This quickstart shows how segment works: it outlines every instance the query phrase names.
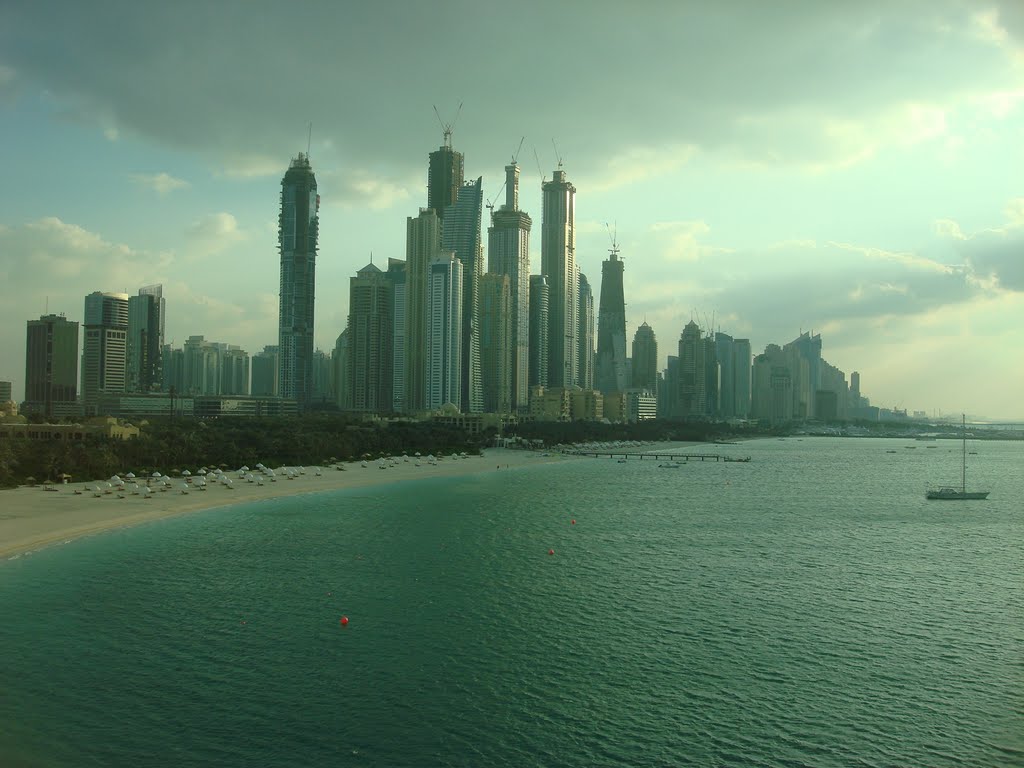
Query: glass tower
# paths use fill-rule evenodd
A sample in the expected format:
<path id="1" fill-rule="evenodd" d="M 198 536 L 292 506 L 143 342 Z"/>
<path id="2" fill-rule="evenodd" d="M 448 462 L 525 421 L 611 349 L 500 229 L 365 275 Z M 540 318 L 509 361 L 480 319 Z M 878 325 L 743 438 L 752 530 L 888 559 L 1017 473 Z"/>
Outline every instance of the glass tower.
<path id="1" fill-rule="evenodd" d="M 280 276 L 279 315 L 279 350 L 278 393 L 281 397 L 297 400 L 301 409 L 311 401 L 313 392 L 313 350 L 315 283 L 315 263 L 317 250 L 319 197 L 315 177 L 307 155 L 300 153 L 292 161 L 282 181 L 279 223 Z"/>

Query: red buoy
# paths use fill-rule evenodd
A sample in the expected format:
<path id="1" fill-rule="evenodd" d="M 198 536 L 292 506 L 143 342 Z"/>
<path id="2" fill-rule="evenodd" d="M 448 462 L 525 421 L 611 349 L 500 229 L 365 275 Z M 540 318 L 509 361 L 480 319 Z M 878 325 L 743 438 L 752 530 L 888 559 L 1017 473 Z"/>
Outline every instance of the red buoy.
<path id="1" fill-rule="evenodd" d="M 553 555 L 554 554 L 554 550 L 553 549 L 549 549 L 548 553 L 549 555 Z"/>
<path id="2" fill-rule="evenodd" d="M 347 626 L 349 622 L 349 620 L 347 616 L 342 616 L 339 621 L 342 626 Z"/>
<path id="3" fill-rule="evenodd" d="M 576 524 L 576 520 L 574 519 L 572 519 L 571 522 L 572 525 L 574 525 Z"/>

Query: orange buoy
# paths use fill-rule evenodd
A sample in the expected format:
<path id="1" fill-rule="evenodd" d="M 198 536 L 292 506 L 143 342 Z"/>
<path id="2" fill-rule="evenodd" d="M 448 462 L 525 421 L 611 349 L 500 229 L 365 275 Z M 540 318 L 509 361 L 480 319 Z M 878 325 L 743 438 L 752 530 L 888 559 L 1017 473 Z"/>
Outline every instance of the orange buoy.
<path id="1" fill-rule="evenodd" d="M 574 525 L 576 524 L 576 520 L 574 519 L 572 519 L 571 522 L 572 525 Z"/>
<path id="2" fill-rule="evenodd" d="M 342 627 L 343 626 L 347 626 L 349 622 L 349 620 L 347 616 L 342 616 L 339 621 Z"/>
<path id="3" fill-rule="evenodd" d="M 554 550 L 553 549 L 549 549 L 548 553 L 549 555 L 553 555 L 554 554 Z"/>

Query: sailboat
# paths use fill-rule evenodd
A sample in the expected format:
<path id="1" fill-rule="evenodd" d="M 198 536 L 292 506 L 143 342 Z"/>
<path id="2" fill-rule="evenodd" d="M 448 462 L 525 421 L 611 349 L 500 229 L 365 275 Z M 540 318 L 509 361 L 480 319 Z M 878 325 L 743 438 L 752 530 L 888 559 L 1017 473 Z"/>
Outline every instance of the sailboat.
<path id="1" fill-rule="evenodd" d="M 990 491 L 967 491 L 966 484 L 966 430 L 965 415 L 962 415 L 962 465 L 961 484 L 959 488 L 947 486 L 926 490 L 926 499 L 933 500 L 986 500 Z"/>

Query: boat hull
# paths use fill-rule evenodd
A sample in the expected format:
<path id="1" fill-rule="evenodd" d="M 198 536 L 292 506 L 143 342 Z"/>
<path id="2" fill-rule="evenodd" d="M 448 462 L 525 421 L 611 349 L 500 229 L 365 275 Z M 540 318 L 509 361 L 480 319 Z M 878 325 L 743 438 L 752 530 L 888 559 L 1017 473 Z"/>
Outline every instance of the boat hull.
<path id="1" fill-rule="evenodd" d="M 988 498 L 989 491 L 962 491 L 958 489 L 940 489 L 938 490 L 931 490 L 926 492 L 926 499 L 933 500 L 983 500 Z"/>

